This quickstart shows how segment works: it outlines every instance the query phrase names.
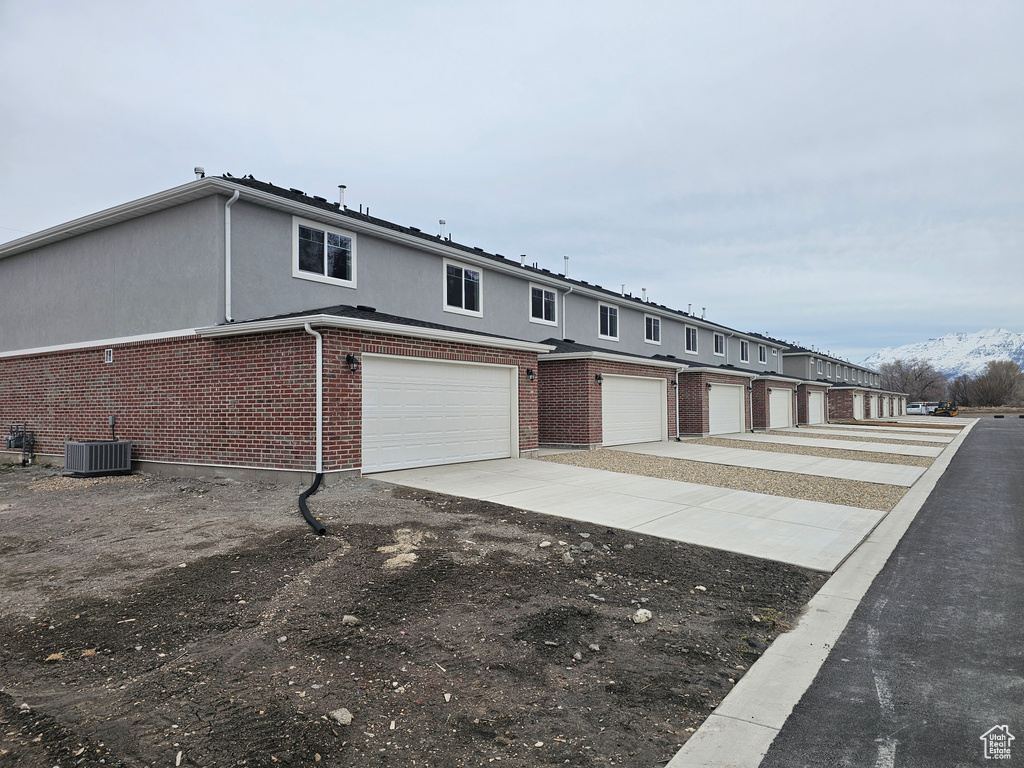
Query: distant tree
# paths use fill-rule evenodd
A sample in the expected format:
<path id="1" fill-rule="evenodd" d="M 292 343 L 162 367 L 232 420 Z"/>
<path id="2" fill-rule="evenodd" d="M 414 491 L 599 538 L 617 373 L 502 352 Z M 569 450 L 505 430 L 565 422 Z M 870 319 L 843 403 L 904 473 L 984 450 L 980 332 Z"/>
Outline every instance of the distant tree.
<path id="1" fill-rule="evenodd" d="M 956 405 L 961 406 L 971 406 L 971 389 L 974 383 L 974 379 L 969 374 L 963 374 L 955 378 L 949 380 L 947 390 L 947 398 Z"/>
<path id="2" fill-rule="evenodd" d="M 911 401 L 934 401 L 942 397 L 947 387 L 947 377 L 935 369 L 929 362 L 918 359 L 898 360 L 882 364 L 879 369 L 881 387 L 886 390 L 907 393 Z"/>
<path id="3" fill-rule="evenodd" d="M 1024 372 L 1018 364 L 1008 360 L 988 361 L 983 373 L 973 380 L 970 390 L 971 404 L 978 406 L 990 406 L 1015 405 L 1024 402 Z"/>

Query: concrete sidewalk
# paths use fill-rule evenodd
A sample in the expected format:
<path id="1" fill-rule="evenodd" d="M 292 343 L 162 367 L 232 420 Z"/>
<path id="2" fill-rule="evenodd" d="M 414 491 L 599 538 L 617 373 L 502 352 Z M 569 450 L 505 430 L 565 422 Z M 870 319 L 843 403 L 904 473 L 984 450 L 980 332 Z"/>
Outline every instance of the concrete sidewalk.
<path id="1" fill-rule="evenodd" d="M 976 422 L 972 421 L 944 451 L 917 483 L 809 602 L 807 610 L 794 629 L 778 638 L 668 764 L 668 768 L 757 768 L 798 702 L 810 685 L 877 575 L 882 569 Z"/>
<path id="2" fill-rule="evenodd" d="M 768 433 L 739 433 L 716 436 L 723 439 L 773 443 L 798 446 L 831 448 L 840 450 L 883 453 L 898 455 L 936 457 L 943 452 L 945 446 L 928 446 L 900 445 L 872 442 L 868 439 L 861 441 L 839 440 L 824 438 L 804 437 L 802 431 L 800 436 L 788 434 Z"/>
<path id="3" fill-rule="evenodd" d="M 670 539 L 797 565 L 832 573 L 884 516 L 885 512 L 625 474 L 526 459 L 506 459 L 398 471 L 373 475 L 376 480 L 459 496 L 489 501 L 544 514 L 585 521 Z"/>
<path id="4" fill-rule="evenodd" d="M 634 453 L 733 466 L 886 484 L 911 487 L 926 470 L 922 467 L 851 460 L 799 454 L 751 450 L 698 444 L 689 442 L 658 442 L 615 447 L 611 449 Z"/>

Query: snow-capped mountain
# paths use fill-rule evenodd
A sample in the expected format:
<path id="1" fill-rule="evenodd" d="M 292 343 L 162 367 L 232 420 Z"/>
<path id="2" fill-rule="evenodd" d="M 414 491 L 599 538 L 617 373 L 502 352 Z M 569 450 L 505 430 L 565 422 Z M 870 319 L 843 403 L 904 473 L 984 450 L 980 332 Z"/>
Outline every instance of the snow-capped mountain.
<path id="1" fill-rule="evenodd" d="M 1024 333 L 1015 333 L 1002 329 L 992 329 L 971 333 L 954 333 L 926 341 L 895 347 L 884 348 L 865 359 L 862 365 L 876 369 L 879 365 L 899 359 L 903 360 L 918 359 L 929 361 L 937 370 L 951 377 L 963 374 L 976 375 L 982 372 L 987 362 L 994 360 L 1010 360 L 1024 366 Z"/>

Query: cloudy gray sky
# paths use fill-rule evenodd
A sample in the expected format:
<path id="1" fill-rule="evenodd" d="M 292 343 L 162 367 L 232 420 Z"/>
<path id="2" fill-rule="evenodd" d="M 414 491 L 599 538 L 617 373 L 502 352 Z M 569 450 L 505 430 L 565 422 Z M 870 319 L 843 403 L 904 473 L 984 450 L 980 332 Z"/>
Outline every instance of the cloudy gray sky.
<path id="1" fill-rule="evenodd" d="M 568 254 L 572 276 L 638 293 L 675 307 L 704 307 L 715 322 L 818 346 L 857 360 L 882 347 L 994 326 L 1024 331 L 1024 2 L 557 2 L 182 2 L 0 0 L 0 242 L 189 181 L 195 164 L 211 173 L 245 174 L 334 199 L 338 183 L 348 184 L 347 203 L 369 205 L 374 215 L 432 232 L 443 217 L 456 240 L 559 270 Z"/>

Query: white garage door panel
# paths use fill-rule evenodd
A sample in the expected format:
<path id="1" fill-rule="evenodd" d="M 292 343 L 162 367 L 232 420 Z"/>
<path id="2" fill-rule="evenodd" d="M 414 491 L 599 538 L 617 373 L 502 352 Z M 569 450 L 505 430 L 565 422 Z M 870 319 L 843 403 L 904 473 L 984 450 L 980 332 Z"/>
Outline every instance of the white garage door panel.
<path id="1" fill-rule="evenodd" d="M 821 392 L 810 392 L 808 400 L 808 424 L 820 424 L 824 423 L 824 394 Z"/>
<path id="2" fill-rule="evenodd" d="M 512 376 L 508 367 L 464 364 L 396 357 L 365 356 L 363 360 L 362 467 L 363 473 L 512 456 L 513 411 Z"/>
<path id="3" fill-rule="evenodd" d="M 786 389 L 773 389 L 769 396 L 769 428 L 773 429 L 788 428 L 792 426 L 792 418 L 791 414 L 792 406 L 792 390 Z"/>
<path id="4" fill-rule="evenodd" d="M 879 401 L 878 397 L 873 395 L 869 395 L 869 404 L 872 418 L 879 418 L 881 414 L 879 410 Z"/>
<path id="5" fill-rule="evenodd" d="M 709 393 L 709 435 L 743 432 L 744 421 L 743 396 L 744 388 L 740 386 L 717 384 L 712 384 Z"/>
<path id="6" fill-rule="evenodd" d="M 605 446 L 644 442 L 660 441 L 667 438 L 667 411 L 665 379 L 655 378 L 603 375 L 602 390 L 602 442 Z"/>
<path id="7" fill-rule="evenodd" d="M 853 399 L 853 416 L 855 420 L 862 420 L 864 417 L 864 398 L 862 394 L 854 394 Z"/>

